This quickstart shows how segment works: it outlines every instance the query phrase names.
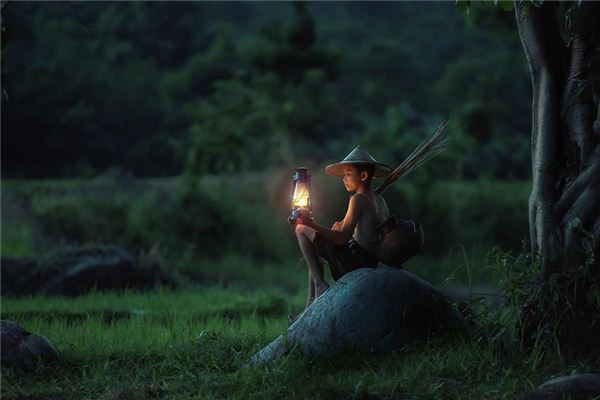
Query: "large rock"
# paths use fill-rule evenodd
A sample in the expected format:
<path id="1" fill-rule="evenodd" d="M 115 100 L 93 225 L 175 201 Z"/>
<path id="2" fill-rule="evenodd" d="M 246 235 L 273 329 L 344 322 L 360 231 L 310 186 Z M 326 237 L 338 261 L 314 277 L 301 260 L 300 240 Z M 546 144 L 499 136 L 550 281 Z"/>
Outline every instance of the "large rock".
<path id="1" fill-rule="evenodd" d="M 31 369 L 35 368 L 40 360 L 51 360 L 56 358 L 57 354 L 56 350 L 50 341 L 44 337 L 32 334 L 12 321 L 1 320 L 0 324 L 1 348 L 1 358 L 3 366 Z"/>
<path id="2" fill-rule="evenodd" d="M 531 394 L 526 398 L 529 400 L 555 400 L 566 399 L 579 400 L 577 399 L 585 400 L 600 397 L 600 374 L 586 373 L 560 377 L 551 380 L 539 386 L 536 391 Z"/>
<path id="3" fill-rule="evenodd" d="M 333 354 L 349 348 L 361 348 L 376 352 L 389 352 L 403 345 L 425 340 L 436 331 L 448 333 L 468 334 L 468 328 L 464 319 L 446 300 L 443 296 L 424 280 L 406 271 L 388 267 L 379 267 L 374 269 L 368 268 L 357 269 L 345 275 L 335 283 L 306 310 L 289 328 L 286 334 L 279 337 L 251 358 L 248 365 L 269 363 L 296 347 L 306 355 L 318 355 Z"/>
<path id="4" fill-rule="evenodd" d="M 145 263 L 137 260 L 120 247 L 112 245 L 105 246 L 91 246 L 61 250 L 37 260 L 31 259 L 2 259 L 2 293 L 10 295 L 37 294 L 74 296 L 88 292 L 93 289 L 97 290 L 146 289 L 161 285 L 178 286 L 180 282 L 179 276 L 174 272 L 169 272 L 157 262 Z"/>

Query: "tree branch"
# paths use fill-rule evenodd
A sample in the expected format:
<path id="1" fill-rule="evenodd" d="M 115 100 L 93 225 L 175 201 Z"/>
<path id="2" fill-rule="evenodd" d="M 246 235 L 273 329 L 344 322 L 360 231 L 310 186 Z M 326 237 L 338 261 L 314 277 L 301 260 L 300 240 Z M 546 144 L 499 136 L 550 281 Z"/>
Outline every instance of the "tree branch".
<path id="1" fill-rule="evenodd" d="M 582 193 L 589 188 L 596 189 L 600 184 L 596 182 L 600 176 L 600 152 L 597 147 L 595 152 L 591 157 L 592 160 L 582 173 L 577 176 L 577 177 L 563 193 L 559 200 L 556 202 L 555 213 L 556 217 L 564 222 L 567 214 Z M 598 203 L 595 203 L 590 205 L 596 208 Z"/>
<path id="2" fill-rule="evenodd" d="M 565 47 L 558 28 L 552 4 L 544 3 L 540 6 L 526 7 L 526 2 L 514 4 L 518 29 L 525 54 L 529 63 L 533 90 L 532 119 L 532 167 L 533 189 L 530 197 L 529 209 L 530 238 L 534 256 L 542 256 L 542 280 L 553 267 L 554 269 L 557 258 L 556 251 L 559 240 L 557 222 L 554 216 L 554 207 L 557 197 L 555 185 L 559 162 L 560 116 L 560 100 L 565 77 L 563 63 L 566 56 Z"/>
<path id="3" fill-rule="evenodd" d="M 590 231 L 600 214 L 600 149 L 598 146 L 592 157 L 592 161 L 586 171 L 578 177 L 578 185 L 572 185 L 577 187 L 577 196 L 567 197 L 563 203 L 562 197 L 557 206 L 561 206 L 561 210 L 565 209 L 565 213 L 561 220 L 564 225 L 568 224 L 572 219 L 576 218 L 580 219 L 583 226 Z M 570 206 L 566 209 L 567 204 Z"/>
<path id="4" fill-rule="evenodd" d="M 561 108 L 561 115 L 568 129 L 568 138 L 577 145 L 578 157 L 570 163 L 576 167 L 573 171 L 569 171 L 571 175 L 577 174 L 584 169 L 596 144 L 593 136 L 593 123 L 596 112 L 594 102 L 594 79 L 598 79 L 595 75 L 594 69 L 599 67 L 598 62 L 600 42 L 600 31 L 597 24 L 600 19 L 600 3 L 585 2 L 580 5 L 572 4 L 567 13 L 567 26 L 570 36 L 569 46 L 570 54 L 570 60 Z"/>

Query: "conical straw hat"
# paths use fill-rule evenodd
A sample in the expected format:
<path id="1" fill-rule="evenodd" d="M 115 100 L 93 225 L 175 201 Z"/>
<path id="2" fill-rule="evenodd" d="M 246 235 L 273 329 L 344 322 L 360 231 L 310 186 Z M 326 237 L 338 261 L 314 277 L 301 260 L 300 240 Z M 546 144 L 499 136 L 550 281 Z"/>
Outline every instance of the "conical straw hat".
<path id="1" fill-rule="evenodd" d="M 392 170 L 392 168 L 382 163 L 377 162 L 368 152 L 359 145 L 340 162 L 335 164 L 328 165 L 325 169 L 327 174 L 335 176 L 343 176 L 343 166 L 349 164 L 367 164 L 374 165 L 374 177 L 381 177 L 389 174 Z"/>

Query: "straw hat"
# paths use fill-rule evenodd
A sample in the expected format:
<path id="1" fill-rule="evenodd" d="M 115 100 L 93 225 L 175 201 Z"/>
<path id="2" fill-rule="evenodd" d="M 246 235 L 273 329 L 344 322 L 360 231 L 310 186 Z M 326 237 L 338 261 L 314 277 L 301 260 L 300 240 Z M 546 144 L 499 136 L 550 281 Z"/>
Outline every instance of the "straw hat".
<path id="1" fill-rule="evenodd" d="M 368 152 L 359 145 L 340 162 L 335 164 L 329 165 L 325 168 L 326 174 L 343 177 L 343 166 L 347 164 L 367 164 L 374 165 L 374 177 L 381 177 L 389 174 L 392 170 L 392 168 L 382 163 L 377 162 Z"/>

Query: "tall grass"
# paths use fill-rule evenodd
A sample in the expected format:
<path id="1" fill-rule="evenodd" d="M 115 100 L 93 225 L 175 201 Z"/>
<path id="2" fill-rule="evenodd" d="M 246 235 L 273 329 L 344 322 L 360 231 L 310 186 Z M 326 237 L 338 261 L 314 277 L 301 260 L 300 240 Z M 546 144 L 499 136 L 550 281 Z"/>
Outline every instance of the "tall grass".
<path id="1" fill-rule="evenodd" d="M 5 257 L 40 256 L 58 247 L 90 243 L 111 243 L 121 245 L 136 255 L 155 251 L 170 265 L 199 281 L 222 281 L 230 284 L 237 273 L 241 282 L 252 282 L 254 273 L 249 272 L 256 266 L 271 265 L 273 274 L 290 270 L 289 265 L 300 255 L 293 231 L 286 221 L 289 205 L 290 171 L 281 170 L 271 173 L 149 179 L 121 179 L 108 176 L 88 181 L 3 181 L 1 253 Z M 481 261 L 491 244 L 517 249 L 527 231 L 526 210 L 530 184 L 526 182 L 442 181 L 430 186 L 416 179 L 396 183 L 385 195 L 391 210 L 399 216 L 418 220 L 423 223 L 426 239 L 425 254 L 407 263 L 407 268 L 435 282 L 440 282 L 460 264 L 456 249 L 462 246 L 472 259 L 468 276 L 465 268 L 459 268 L 453 279 L 460 284 L 490 281 Z M 347 205 L 347 194 L 337 180 L 316 171 L 313 177 L 315 213 L 316 220 L 326 226 L 342 218 Z"/>

